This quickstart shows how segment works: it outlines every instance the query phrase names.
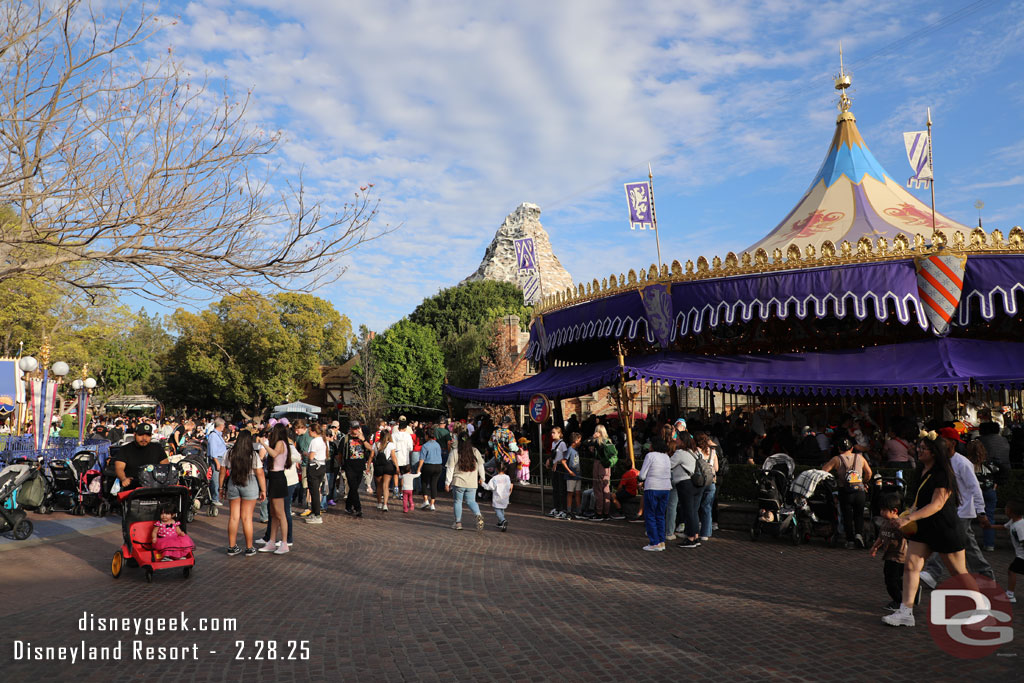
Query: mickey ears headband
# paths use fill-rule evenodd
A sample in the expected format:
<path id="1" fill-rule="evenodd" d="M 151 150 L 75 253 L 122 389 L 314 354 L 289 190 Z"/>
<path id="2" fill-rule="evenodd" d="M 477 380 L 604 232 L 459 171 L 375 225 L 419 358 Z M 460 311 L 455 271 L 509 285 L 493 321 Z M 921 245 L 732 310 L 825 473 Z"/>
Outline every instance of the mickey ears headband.
<path id="1" fill-rule="evenodd" d="M 929 431 L 921 430 L 919 434 L 919 438 L 926 439 L 934 441 L 938 439 L 939 436 L 936 431 L 932 430 Z"/>

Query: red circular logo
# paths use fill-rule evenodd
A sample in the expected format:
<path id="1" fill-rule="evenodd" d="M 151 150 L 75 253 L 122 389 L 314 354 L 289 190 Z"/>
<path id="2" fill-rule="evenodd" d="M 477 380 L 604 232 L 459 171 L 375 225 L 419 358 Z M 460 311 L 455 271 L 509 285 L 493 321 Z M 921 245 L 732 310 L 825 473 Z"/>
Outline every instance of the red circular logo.
<path id="1" fill-rule="evenodd" d="M 543 394 L 535 394 L 530 399 L 528 406 L 528 411 L 532 420 L 537 423 L 542 423 L 546 421 L 550 414 L 550 408 L 548 398 Z"/>
<path id="2" fill-rule="evenodd" d="M 1002 645 L 1011 641 L 1013 636 L 1011 604 L 1004 591 L 993 580 L 979 574 L 964 574 L 944 580 L 931 593 L 928 605 L 928 621 L 930 634 L 940 648 L 947 653 L 959 658 L 976 659 L 991 655 Z"/>

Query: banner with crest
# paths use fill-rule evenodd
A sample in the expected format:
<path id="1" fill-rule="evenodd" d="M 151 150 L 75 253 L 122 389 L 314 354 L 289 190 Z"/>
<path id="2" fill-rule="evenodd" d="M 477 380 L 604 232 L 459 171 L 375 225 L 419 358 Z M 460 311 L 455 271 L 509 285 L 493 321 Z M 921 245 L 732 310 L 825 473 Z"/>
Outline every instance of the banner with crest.
<path id="1" fill-rule="evenodd" d="M 15 410 L 19 395 L 20 371 L 17 366 L 17 359 L 3 358 L 0 361 L 0 415 L 12 413 Z"/>
<path id="2" fill-rule="evenodd" d="M 646 181 L 628 183 L 624 185 L 628 201 L 631 229 L 653 229 L 654 225 L 653 220 L 650 183 Z"/>

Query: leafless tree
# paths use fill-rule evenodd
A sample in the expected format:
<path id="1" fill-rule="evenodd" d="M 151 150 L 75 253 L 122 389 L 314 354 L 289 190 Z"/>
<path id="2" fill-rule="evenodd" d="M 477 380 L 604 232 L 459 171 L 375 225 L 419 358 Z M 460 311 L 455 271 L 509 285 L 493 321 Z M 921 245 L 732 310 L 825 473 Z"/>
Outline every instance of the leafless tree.
<path id="1" fill-rule="evenodd" d="M 312 288 L 343 274 L 340 257 L 390 229 L 373 225 L 377 207 L 369 184 L 354 191 L 354 198 L 332 212 L 306 195 L 301 177 L 279 179 L 272 159 L 281 136 L 261 130 L 246 118 L 247 96 L 237 103 L 191 80 L 170 54 L 148 59 L 161 23 L 144 9 L 126 10 L 115 16 L 98 16 L 80 0 L 0 0 L 0 204 L 12 207 L 19 220 L 0 225 L 0 281 L 14 277 L 43 277 L 86 290 L 131 290 L 151 298 L 185 299 L 194 291 L 230 292 L 241 288 L 296 283 Z"/>
<path id="2" fill-rule="evenodd" d="M 358 361 L 351 375 L 353 384 L 352 399 L 353 406 L 359 419 L 364 423 L 372 424 L 373 420 L 381 419 L 386 413 L 388 405 L 379 371 L 378 365 L 374 356 L 371 343 L 375 335 L 362 325 L 355 348 Z"/>

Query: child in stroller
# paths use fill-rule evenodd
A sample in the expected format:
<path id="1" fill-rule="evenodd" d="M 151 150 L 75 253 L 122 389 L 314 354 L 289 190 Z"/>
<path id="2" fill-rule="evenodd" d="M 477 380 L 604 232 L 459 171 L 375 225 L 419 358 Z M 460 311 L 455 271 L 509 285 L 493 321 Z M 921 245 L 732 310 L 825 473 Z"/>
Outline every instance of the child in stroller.
<path id="1" fill-rule="evenodd" d="M 789 504 L 787 496 L 795 469 L 795 462 L 788 454 L 779 453 L 768 457 L 754 477 L 758 485 L 758 515 L 750 527 L 750 539 L 755 542 L 762 534 L 767 533 L 776 536 L 789 535 L 794 544 L 798 544 L 801 539 L 795 519 L 793 506 Z"/>

